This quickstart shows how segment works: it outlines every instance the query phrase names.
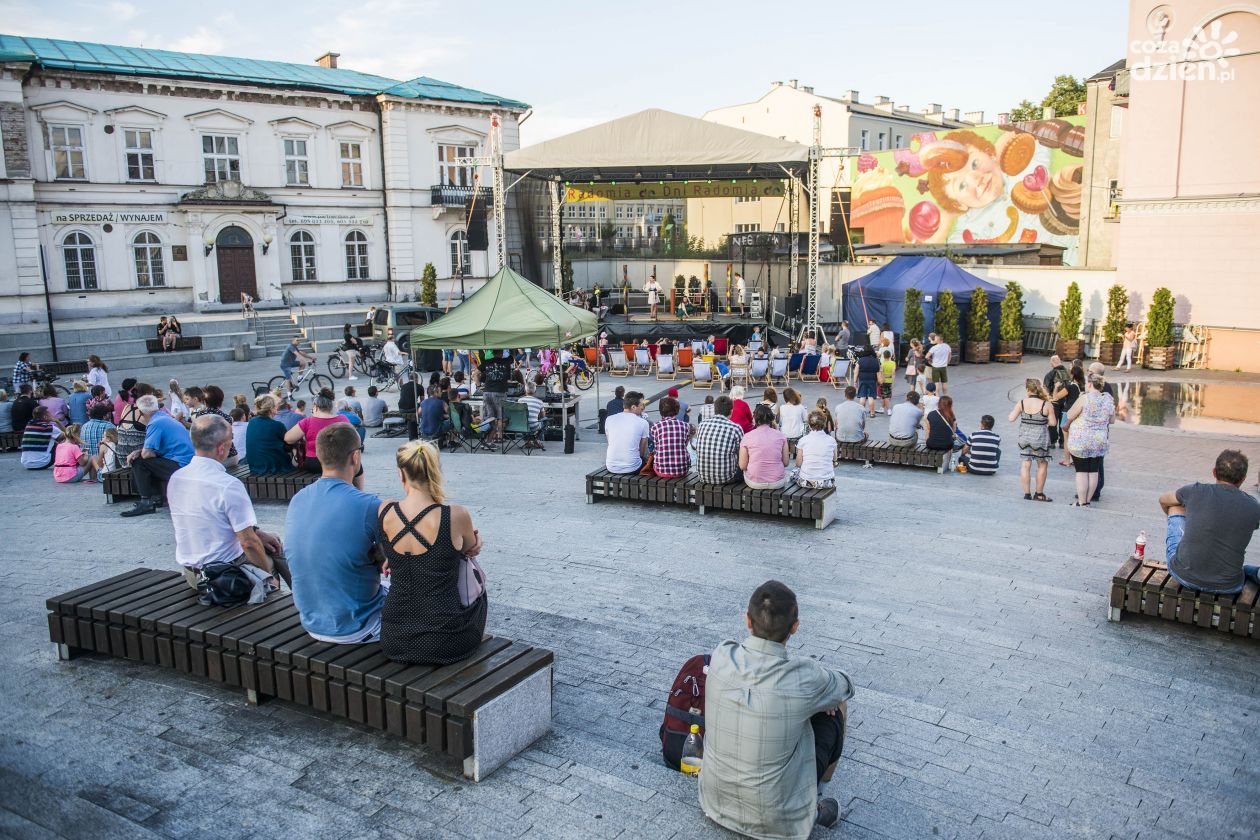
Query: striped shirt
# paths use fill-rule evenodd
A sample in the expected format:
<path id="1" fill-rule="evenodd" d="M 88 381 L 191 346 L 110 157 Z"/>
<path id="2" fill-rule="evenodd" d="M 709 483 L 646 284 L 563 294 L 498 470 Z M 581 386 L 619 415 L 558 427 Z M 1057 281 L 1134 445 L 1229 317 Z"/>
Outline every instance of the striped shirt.
<path id="1" fill-rule="evenodd" d="M 979 474 L 994 474 L 998 468 L 1000 457 L 1000 437 L 995 431 L 982 429 L 973 433 L 970 438 L 970 452 L 968 464 L 968 471 Z"/>
<path id="2" fill-rule="evenodd" d="M 517 400 L 526 407 L 528 423 L 530 429 L 535 430 L 541 427 L 542 423 L 541 416 L 545 406 L 544 402 L 536 396 L 532 395 L 527 395 Z"/>
<path id="3" fill-rule="evenodd" d="M 53 423 L 32 421 L 25 426 L 21 441 L 21 464 L 28 469 L 41 469 L 51 465 L 53 458 L 53 444 L 62 437 L 62 433 Z"/>

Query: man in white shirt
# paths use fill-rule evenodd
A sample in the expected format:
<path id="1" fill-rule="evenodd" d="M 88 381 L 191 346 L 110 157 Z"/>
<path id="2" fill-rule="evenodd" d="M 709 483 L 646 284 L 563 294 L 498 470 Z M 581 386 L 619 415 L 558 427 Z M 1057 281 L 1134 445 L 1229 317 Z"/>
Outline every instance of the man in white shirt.
<path id="1" fill-rule="evenodd" d="M 952 356 L 952 350 L 949 344 L 943 341 L 936 333 L 929 334 L 929 340 L 932 344 L 926 355 L 926 359 L 930 368 L 930 381 L 937 384 L 941 397 L 948 394 L 948 366 Z"/>
<path id="2" fill-rule="evenodd" d="M 905 401 L 893 407 L 889 422 L 889 445 L 900 447 L 913 447 L 917 445 L 919 427 L 923 417 L 923 412 L 919 407 L 919 394 L 914 391 L 909 391 L 905 397 Z"/>
<path id="3" fill-rule="evenodd" d="M 396 372 L 400 371 L 407 360 L 397 344 L 392 329 L 388 335 L 387 340 L 382 348 L 383 359 L 389 364 L 393 366 Z"/>
<path id="4" fill-rule="evenodd" d="M 841 442 L 864 443 L 868 438 L 865 428 L 867 416 L 867 411 L 856 399 L 856 390 L 854 386 L 850 385 L 845 388 L 845 400 L 835 408 L 836 434 L 837 440 Z"/>
<path id="5" fill-rule="evenodd" d="M 279 538 L 258 528 L 255 514 L 244 484 L 223 468 L 233 441 L 231 425 L 216 415 L 203 415 L 193 421 L 191 432 L 194 454 L 189 464 L 173 473 L 167 485 L 167 497 L 176 539 L 176 557 L 190 586 L 197 589 L 198 570 L 210 563 L 245 563 L 279 576 L 291 586 L 289 571 Z"/>
<path id="6" fill-rule="evenodd" d="M 605 423 L 605 432 L 607 439 L 606 468 L 612 473 L 621 475 L 637 473 L 642 467 L 648 451 L 649 424 L 643 417 L 642 393 L 632 391 L 625 395 L 623 412 L 608 417 Z"/>

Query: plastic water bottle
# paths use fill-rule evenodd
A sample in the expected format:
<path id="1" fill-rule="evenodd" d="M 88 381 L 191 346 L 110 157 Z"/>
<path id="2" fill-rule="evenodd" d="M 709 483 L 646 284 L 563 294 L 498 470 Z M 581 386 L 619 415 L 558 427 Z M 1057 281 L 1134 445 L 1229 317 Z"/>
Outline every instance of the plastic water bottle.
<path id="1" fill-rule="evenodd" d="M 1134 558 L 1140 560 L 1144 559 L 1147 537 L 1146 533 L 1143 529 L 1138 535 L 1135 542 L 1134 554 Z"/>
<path id="2" fill-rule="evenodd" d="M 690 733 L 685 741 L 681 756 L 680 769 L 683 773 L 697 778 L 701 772 L 703 757 L 703 739 L 699 732 L 699 726 L 694 724 L 690 728 Z"/>

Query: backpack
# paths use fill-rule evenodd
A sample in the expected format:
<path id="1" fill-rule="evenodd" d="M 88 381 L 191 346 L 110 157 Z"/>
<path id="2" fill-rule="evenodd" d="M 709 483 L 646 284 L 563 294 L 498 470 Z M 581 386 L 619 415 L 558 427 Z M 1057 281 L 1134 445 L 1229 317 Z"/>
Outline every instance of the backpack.
<path id="1" fill-rule="evenodd" d="M 674 680 L 667 701 L 664 719 L 659 731 L 662 747 L 663 760 L 666 766 L 679 772 L 683 747 L 693 724 L 699 725 L 702 738 L 704 730 L 705 680 L 711 657 L 706 654 L 693 656 L 684 663 Z"/>

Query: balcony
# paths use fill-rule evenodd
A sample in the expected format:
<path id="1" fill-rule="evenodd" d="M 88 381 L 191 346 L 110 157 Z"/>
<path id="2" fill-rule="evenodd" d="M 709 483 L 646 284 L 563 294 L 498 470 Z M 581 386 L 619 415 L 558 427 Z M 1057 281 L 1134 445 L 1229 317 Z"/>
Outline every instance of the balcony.
<path id="1" fill-rule="evenodd" d="M 481 187 L 446 185 L 439 185 L 431 186 L 430 191 L 431 207 L 435 208 L 465 208 L 471 200 L 475 199 L 479 203 L 484 202 L 487 207 L 492 203 L 492 190 L 487 187 Z"/>
<path id="2" fill-rule="evenodd" d="M 1126 69 L 1122 69 L 1117 72 L 1112 82 L 1112 89 L 1115 97 L 1120 98 L 1128 98 L 1130 94 L 1130 71 Z"/>

